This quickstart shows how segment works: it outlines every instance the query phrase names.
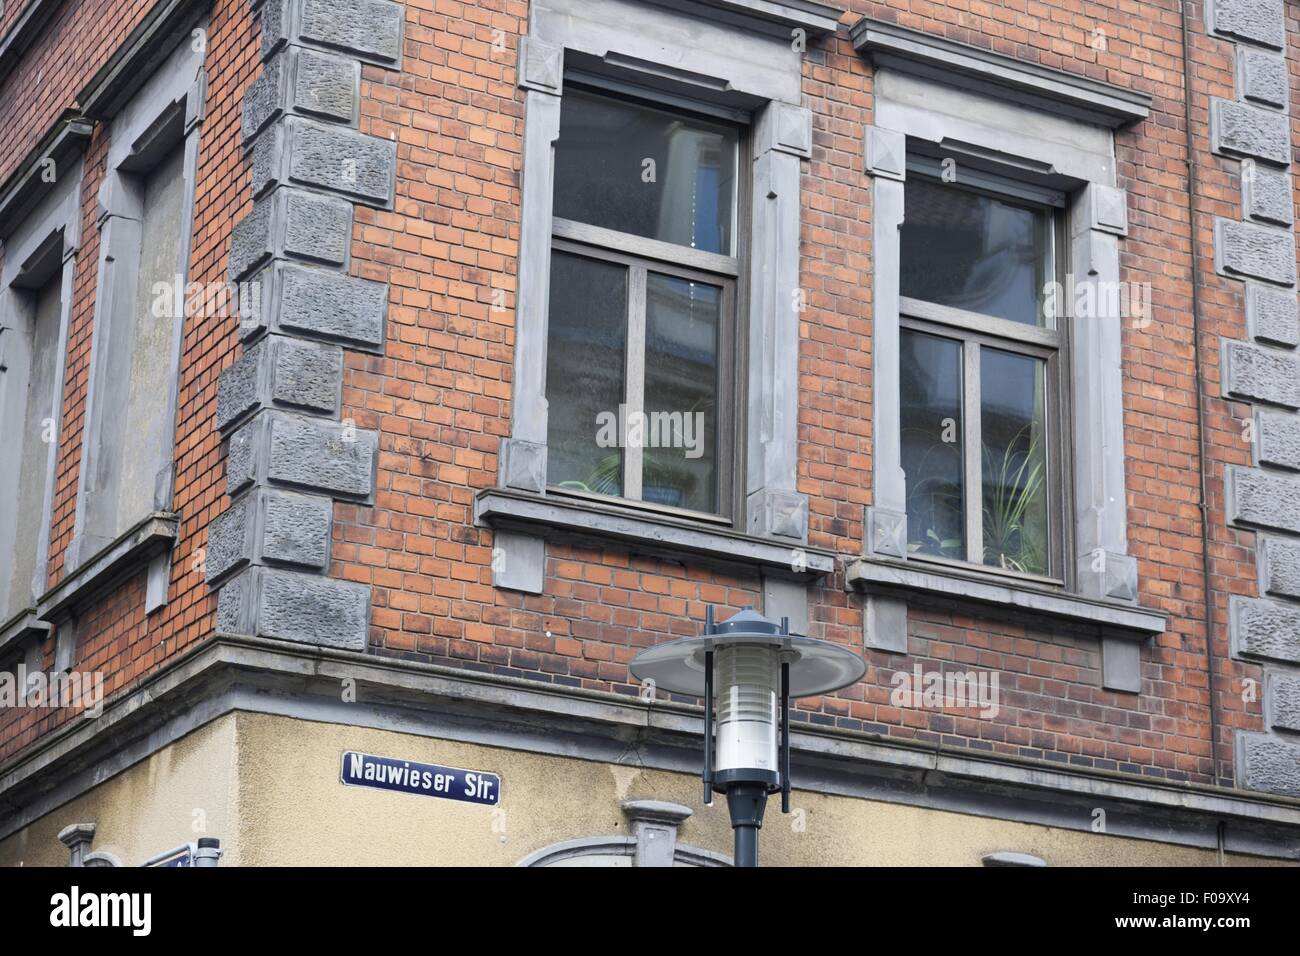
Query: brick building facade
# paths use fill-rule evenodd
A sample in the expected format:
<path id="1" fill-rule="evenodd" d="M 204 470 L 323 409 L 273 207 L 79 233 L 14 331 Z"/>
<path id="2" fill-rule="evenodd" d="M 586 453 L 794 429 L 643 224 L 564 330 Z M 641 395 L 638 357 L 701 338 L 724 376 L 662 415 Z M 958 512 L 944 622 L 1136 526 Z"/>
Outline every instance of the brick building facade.
<path id="1" fill-rule="evenodd" d="M 699 804 L 699 704 L 638 685 L 627 666 L 637 652 L 748 605 L 865 657 L 864 680 L 795 709 L 793 817 L 769 817 L 764 859 L 781 863 L 972 863 L 1010 853 L 1062 864 L 1295 860 L 1300 853 L 1300 368 L 1292 166 L 1298 6 L 1285 0 L 1128 3 L 750 0 L 9 0 L 0 16 L 0 499 L 0 666 L 13 676 L 102 678 L 102 701 L 42 701 L 26 688 L 0 710 L 0 861 L 62 862 L 61 830 L 93 821 L 98 859 L 134 864 L 197 835 L 221 836 L 231 862 L 727 862 L 726 813 Z M 501 797 L 491 808 L 340 786 L 344 751 L 498 773 Z M 697 414 L 702 453 L 597 444 L 588 416 L 623 408 Z M 982 703 L 923 694 L 935 674 L 990 689 Z M 338 846 L 306 838 L 324 819 Z"/>

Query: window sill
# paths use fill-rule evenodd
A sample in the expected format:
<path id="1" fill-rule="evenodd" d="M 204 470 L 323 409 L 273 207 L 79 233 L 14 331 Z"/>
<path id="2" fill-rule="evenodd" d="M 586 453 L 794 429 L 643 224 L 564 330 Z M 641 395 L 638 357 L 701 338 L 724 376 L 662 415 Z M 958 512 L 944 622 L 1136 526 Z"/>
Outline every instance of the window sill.
<path id="1" fill-rule="evenodd" d="M 890 593 L 905 596 L 925 596 L 981 609 L 997 608 L 1031 614 L 1049 621 L 1098 628 L 1103 636 L 1140 640 L 1163 633 L 1167 626 L 1167 616 L 1160 612 L 1134 605 L 1099 600 L 1014 580 L 991 580 L 982 576 L 913 563 L 867 558 L 850 562 L 846 570 L 846 588 L 865 593 Z"/>
<path id="2" fill-rule="evenodd" d="M 49 626 L 38 619 L 35 609 L 29 608 L 22 611 L 0 626 L 0 659 L 4 658 L 10 651 L 22 647 L 28 639 L 38 636 L 47 636 L 50 630 Z"/>
<path id="3" fill-rule="evenodd" d="M 835 553 L 794 542 L 756 537 L 732 531 L 706 527 L 670 517 L 560 498 L 502 489 L 480 491 L 475 502 L 475 522 L 496 529 L 516 531 L 548 538 L 580 536 L 601 538 L 635 545 L 652 553 L 779 570 L 810 581 L 832 573 L 835 566 Z M 803 567 L 794 568 L 796 552 Z"/>
<path id="4" fill-rule="evenodd" d="M 40 621 L 55 624 L 75 611 L 109 591 L 131 576 L 144 570 L 151 559 L 171 548 L 178 536 L 179 516 L 170 513 L 154 512 L 135 525 L 112 543 L 84 562 L 45 595 L 38 604 L 35 614 Z"/>

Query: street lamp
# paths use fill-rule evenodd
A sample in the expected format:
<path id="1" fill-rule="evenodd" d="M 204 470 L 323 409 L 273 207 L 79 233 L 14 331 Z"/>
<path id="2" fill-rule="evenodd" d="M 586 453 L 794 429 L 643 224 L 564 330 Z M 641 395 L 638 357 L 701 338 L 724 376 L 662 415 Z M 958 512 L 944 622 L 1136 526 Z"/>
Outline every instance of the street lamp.
<path id="1" fill-rule="evenodd" d="M 757 866 L 757 837 L 769 793 L 782 793 L 782 813 L 790 811 L 790 700 L 823 694 L 857 682 L 865 672 L 865 663 L 858 655 L 839 645 L 789 633 L 788 618 L 778 625 L 747 607 L 717 626 L 710 606 L 703 636 L 666 642 L 642 651 L 629 664 L 633 677 L 670 692 L 704 698 L 705 719 L 703 776 L 705 804 L 711 806 L 713 792 L 725 793 L 735 837 L 735 866 Z"/>

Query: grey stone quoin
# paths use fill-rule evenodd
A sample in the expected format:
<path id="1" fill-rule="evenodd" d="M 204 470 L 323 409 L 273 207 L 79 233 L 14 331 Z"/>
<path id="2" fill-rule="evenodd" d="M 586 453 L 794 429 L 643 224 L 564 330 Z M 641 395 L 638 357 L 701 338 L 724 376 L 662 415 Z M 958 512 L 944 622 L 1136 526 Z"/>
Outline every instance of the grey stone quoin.
<path id="1" fill-rule="evenodd" d="M 328 577 L 334 500 L 369 501 L 374 489 L 379 434 L 340 420 L 345 348 L 383 353 L 388 285 L 348 275 L 355 203 L 391 209 L 395 195 L 396 143 L 358 131 L 361 63 L 400 70 L 404 6 L 392 0 L 252 0 L 262 19 L 262 72 L 245 94 L 242 130 L 252 169 L 253 210 L 233 230 L 229 270 L 231 280 L 241 280 L 241 357 L 221 374 L 215 426 L 228 440 L 226 475 L 230 505 L 209 529 L 205 577 L 218 592 L 218 629 L 357 651 L 366 648 L 371 604 L 370 587 Z"/>
<path id="2" fill-rule="evenodd" d="M 1222 341 L 1222 390 L 1225 398 L 1255 404 L 1253 427 L 1254 467 L 1228 467 L 1223 484 L 1228 523 L 1255 531 L 1259 598 L 1233 596 L 1228 610 L 1231 656 L 1267 666 L 1262 692 L 1267 732 L 1237 735 L 1234 765 L 1238 784 L 1249 789 L 1300 797 L 1300 602 L 1300 479 L 1293 474 L 1300 468 L 1300 359 L 1294 351 L 1300 339 L 1296 294 L 1296 251 L 1293 230 L 1290 118 L 1287 114 L 1287 42 L 1283 0 L 1209 0 L 1206 13 L 1211 36 L 1235 42 L 1236 100 L 1214 99 L 1211 104 L 1211 150 L 1218 155 L 1240 160 L 1242 199 L 1240 221 L 1219 217 L 1214 224 L 1216 270 L 1227 278 L 1247 280 L 1242 290 L 1249 341 Z"/>

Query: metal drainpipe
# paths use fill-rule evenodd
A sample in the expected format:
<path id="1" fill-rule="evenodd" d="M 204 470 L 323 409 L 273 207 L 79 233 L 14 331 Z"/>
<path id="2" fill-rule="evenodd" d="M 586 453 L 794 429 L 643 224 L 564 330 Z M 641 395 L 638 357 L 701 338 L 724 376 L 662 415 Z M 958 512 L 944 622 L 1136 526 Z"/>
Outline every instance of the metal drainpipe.
<path id="1" fill-rule="evenodd" d="M 1201 352 L 1201 304 L 1196 225 L 1197 170 L 1192 129 L 1192 66 L 1187 0 L 1180 0 L 1179 6 L 1183 65 L 1185 140 L 1187 155 L 1188 177 L 1187 183 L 1192 281 L 1191 296 L 1194 353 L 1198 452 L 1200 532 L 1203 557 L 1204 627 L 1206 645 L 1206 665 L 1209 702 L 1211 766 L 1214 783 L 1219 784 L 1220 777 L 1217 753 L 1219 730 L 1213 645 L 1214 601 L 1211 585 L 1209 516 L 1206 468 L 1208 459 L 1204 426 L 1204 382 Z"/>

